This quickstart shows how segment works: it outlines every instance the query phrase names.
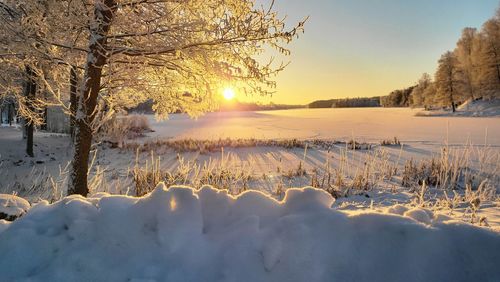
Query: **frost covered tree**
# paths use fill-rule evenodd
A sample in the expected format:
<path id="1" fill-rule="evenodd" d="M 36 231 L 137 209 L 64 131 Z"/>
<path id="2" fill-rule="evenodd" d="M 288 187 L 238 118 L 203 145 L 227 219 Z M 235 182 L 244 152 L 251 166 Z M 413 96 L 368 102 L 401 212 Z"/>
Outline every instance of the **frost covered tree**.
<path id="1" fill-rule="evenodd" d="M 438 62 L 438 68 L 435 75 L 436 95 L 436 102 L 442 105 L 447 105 L 451 106 L 452 111 L 455 112 L 456 103 L 460 100 L 461 96 L 461 92 L 463 81 L 462 74 L 458 67 L 458 64 L 456 56 L 453 52 L 449 51 L 442 55 Z"/>
<path id="2" fill-rule="evenodd" d="M 486 98 L 491 99 L 500 97 L 500 7 L 494 17 L 484 23 L 480 31 L 474 28 L 467 28 L 463 29 L 462 34 L 453 53 L 449 52 L 443 55 L 439 61 L 439 66 L 435 74 L 436 79 L 441 79 L 435 83 L 423 83 L 429 86 L 424 91 L 420 85 L 413 89 L 411 96 L 411 106 L 423 105 L 427 107 L 435 105 L 450 105 L 454 111 L 455 102 L 459 102 L 467 99 Z M 390 96 L 381 98 L 382 103 L 392 100 Z"/>
<path id="3" fill-rule="evenodd" d="M 33 138 L 34 124 L 40 124 L 39 114 L 36 107 L 37 81 L 37 76 L 34 71 L 33 62 L 25 59 L 30 56 L 24 51 L 22 39 L 16 34 L 21 32 L 22 18 L 22 13 L 13 6 L 0 2 L 0 18 L 1 22 L 0 33 L 0 53 L 0 80 L 1 96 L 10 98 L 17 101 L 19 112 L 24 119 L 24 135 L 26 138 L 26 154 L 31 157 L 34 157 L 33 146 Z"/>
<path id="4" fill-rule="evenodd" d="M 474 63 L 473 58 L 474 42 L 477 35 L 477 30 L 474 28 L 464 28 L 461 37 L 457 43 L 457 47 L 455 52 L 457 56 L 458 66 L 461 70 L 463 75 L 463 84 L 464 90 L 469 97 L 474 101 L 476 89 L 476 66 Z"/>
<path id="5" fill-rule="evenodd" d="M 431 108 L 432 106 L 437 104 L 436 101 L 436 92 L 437 94 L 436 88 L 436 84 L 435 82 L 431 82 L 428 86 L 423 92 L 423 104 L 425 107 L 426 108 Z"/>
<path id="6" fill-rule="evenodd" d="M 137 103 L 147 98 L 154 100 L 154 108 L 160 115 L 179 110 L 195 115 L 210 109 L 214 106 L 214 93 L 225 84 L 232 84 L 250 93 L 269 94 L 269 88 L 274 86 L 272 76 L 283 69 L 284 65 L 257 61 L 254 56 L 262 53 L 268 45 L 284 54 L 290 53 L 283 46 L 297 36 L 302 29 L 303 23 L 291 28 L 285 28 L 284 20 L 279 18 L 272 8 L 255 7 L 254 1 L 231 0 L 227 1 L 214 0 L 204 1 L 151 0 L 125 1 L 105 0 L 83 1 L 22 1 L 27 6 L 45 5 L 47 14 L 35 17 L 33 22 L 40 24 L 31 26 L 39 33 L 45 29 L 58 31 L 53 35 L 31 36 L 35 41 L 59 54 L 62 61 L 67 62 L 73 53 L 84 53 L 87 59 L 80 65 L 84 70 L 78 90 L 77 111 L 74 121 L 75 129 L 75 151 L 68 193 L 88 194 L 87 179 L 89 155 L 93 137 L 104 117 L 109 115 L 116 106 Z"/>
<path id="7" fill-rule="evenodd" d="M 245 93 L 269 94 L 274 85 L 273 76 L 286 66 L 272 61 L 264 62 L 261 55 L 265 50 L 274 49 L 288 56 L 289 52 L 284 46 L 299 35 L 303 28 L 303 22 L 291 27 L 285 27 L 284 18 L 279 18 L 273 8 L 272 0 L 269 7 L 258 7 L 253 0 L 195 0 L 189 1 L 167 0 L 97 0 L 83 1 L 58 0 L 4 0 L 22 11 L 23 18 L 19 31 L 12 32 L 27 44 L 10 49 L 11 54 L 25 47 L 23 54 L 28 54 L 34 59 L 48 64 L 53 75 L 50 81 L 43 79 L 43 85 L 51 88 L 52 97 L 60 98 L 61 91 L 77 91 L 75 102 L 68 111 L 76 110 L 72 120 L 74 128 L 75 150 L 68 193 L 88 194 L 87 181 L 89 154 L 95 133 L 116 108 L 133 105 L 148 99 L 154 100 L 153 108 L 161 116 L 177 111 L 182 111 L 197 115 L 214 107 L 218 89 L 229 84 Z M 29 61 L 30 57 L 23 55 L 23 62 Z M 80 68 L 84 73 L 77 77 Z M 60 99 L 55 99 L 61 104 L 66 104 Z M 257 54 L 261 60 L 255 59 Z"/>
<path id="8" fill-rule="evenodd" d="M 487 21 L 483 26 L 481 31 L 478 35 L 475 42 L 474 56 L 477 67 L 476 73 L 479 86 L 483 96 L 490 98 L 496 97 L 500 98 L 500 8 L 495 17 Z"/>
<path id="9" fill-rule="evenodd" d="M 413 89 L 410 96 L 411 101 L 410 103 L 412 107 L 425 106 L 426 106 L 425 101 L 425 91 L 429 86 L 432 82 L 431 76 L 425 72 L 419 80 L 417 84 Z"/>
<path id="10" fill-rule="evenodd" d="M 73 35 L 71 23 L 61 21 L 61 16 L 70 12 L 69 6 L 61 13 L 54 13 L 56 6 L 62 8 L 65 1 L 55 1 L 3 0 L 0 4 L 0 38 L 1 44 L 0 48 L 1 80 L 2 93 L 10 95 L 17 102 L 19 115 L 24 118 L 27 131 L 27 153 L 31 156 L 33 155 L 32 140 L 34 126 L 41 126 L 45 121 L 46 107 L 52 105 L 59 105 L 64 107 L 69 79 L 70 60 L 74 57 L 67 54 L 75 53 L 67 48 L 59 48 L 60 43 L 54 43 L 56 39 L 63 43 L 63 38 L 68 38 Z"/>
<path id="11" fill-rule="evenodd" d="M 400 89 L 392 91 L 389 95 L 380 97 L 380 102 L 381 106 L 386 107 L 406 107 L 410 106 L 411 102 L 411 94 L 415 86 L 414 86 L 409 87 L 404 89 Z"/>

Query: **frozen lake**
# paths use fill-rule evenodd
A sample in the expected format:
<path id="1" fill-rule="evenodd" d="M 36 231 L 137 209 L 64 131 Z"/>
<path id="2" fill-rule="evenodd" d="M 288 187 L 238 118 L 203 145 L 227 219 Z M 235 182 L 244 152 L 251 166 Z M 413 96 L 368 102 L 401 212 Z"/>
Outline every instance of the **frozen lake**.
<path id="1" fill-rule="evenodd" d="M 486 139 L 488 144 L 495 146 L 500 146 L 500 118 L 496 117 L 485 118 L 469 117 L 422 117 L 414 116 L 420 109 L 396 108 L 346 108 L 344 109 L 302 109 L 254 112 L 233 112 L 209 113 L 197 119 L 190 119 L 187 115 L 181 114 L 171 115 L 169 120 L 158 122 L 150 115 L 151 125 L 156 132 L 149 134 L 149 138 L 176 138 L 215 139 L 228 137 L 233 138 L 257 138 L 261 139 L 282 138 L 314 139 L 312 138 L 343 140 L 354 138 L 361 141 L 372 142 L 379 142 L 384 139 L 398 138 L 406 143 L 419 142 L 436 145 L 445 143 L 447 139 L 450 144 L 464 144 L 469 140 L 474 144 L 484 144 Z"/>

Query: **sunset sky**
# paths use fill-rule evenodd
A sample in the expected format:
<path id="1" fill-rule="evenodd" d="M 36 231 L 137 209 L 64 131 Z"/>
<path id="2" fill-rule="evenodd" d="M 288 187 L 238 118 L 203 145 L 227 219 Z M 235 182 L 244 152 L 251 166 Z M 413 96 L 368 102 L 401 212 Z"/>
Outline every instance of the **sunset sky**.
<path id="1" fill-rule="evenodd" d="M 394 89 L 408 87 L 417 80 L 423 72 L 434 73 L 439 56 L 446 51 L 454 49 L 463 27 L 480 27 L 488 18 L 492 17 L 500 2 L 499 0 L 375 0 L 371 1 L 349 0 L 277 0 L 275 6 L 282 15 L 287 14 L 289 23 L 296 22 L 306 16 L 310 16 L 304 35 L 290 45 L 292 51 L 291 64 L 277 79 L 278 85 L 276 94 L 270 99 L 265 99 L 266 102 L 293 104 L 304 104 L 319 99 L 386 95 Z"/>

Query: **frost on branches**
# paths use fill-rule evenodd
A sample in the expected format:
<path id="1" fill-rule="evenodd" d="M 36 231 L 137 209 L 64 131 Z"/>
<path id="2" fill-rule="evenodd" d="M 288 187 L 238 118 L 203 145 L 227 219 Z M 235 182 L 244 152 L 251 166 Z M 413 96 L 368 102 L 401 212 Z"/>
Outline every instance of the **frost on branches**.
<path id="1" fill-rule="evenodd" d="M 93 137 L 100 125 L 118 109 L 150 99 L 154 101 L 154 110 L 161 116 L 176 111 L 183 111 L 193 115 L 198 115 L 216 106 L 217 102 L 215 95 L 223 85 L 231 84 L 246 93 L 269 94 L 275 84 L 272 78 L 287 64 L 258 60 L 254 58 L 270 48 L 275 49 L 284 55 L 289 55 L 286 45 L 303 31 L 304 21 L 289 29 L 285 25 L 284 18 L 280 18 L 273 9 L 272 3 L 267 7 L 258 7 L 252 0 L 198 0 L 188 1 L 166 0 L 123 0 L 66 1 L 54 0 L 37 1 L 23 0 L 19 1 L 5 0 L 1 6 L 17 12 L 11 17 L 7 11 L 2 18 L 9 35 L 15 37 L 20 44 L 9 43 L 7 53 L 15 59 L 14 70 L 25 64 L 35 65 L 43 84 L 51 94 L 51 102 L 67 105 L 69 88 L 71 69 L 77 69 L 79 74 L 77 106 L 66 110 L 73 115 L 75 127 L 75 155 L 69 192 L 87 195 L 87 184 L 88 156 Z M 50 79 L 45 74 L 44 69 L 51 71 Z"/>

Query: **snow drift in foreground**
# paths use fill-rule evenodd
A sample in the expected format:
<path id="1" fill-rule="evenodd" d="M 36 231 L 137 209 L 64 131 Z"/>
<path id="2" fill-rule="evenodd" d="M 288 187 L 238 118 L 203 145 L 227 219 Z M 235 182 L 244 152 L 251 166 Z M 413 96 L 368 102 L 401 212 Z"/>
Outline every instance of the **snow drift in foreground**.
<path id="1" fill-rule="evenodd" d="M 162 183 L 150 194 L 141 198 L 103 194 L 87 199 L 77 196 L 68 197 L 54 204 L 43 202 L 33 206 L 24 216 L 8 225 L 0 235 L 0 277 L 5 281 L 500 281 L 500 234 L 462 223 L 450 221 L 445 217 L 437 217 L 425 210 L 404 211 L 396 207 L 385 213 L 349 214 L 331 209 L 334 199 L 324 191 L 311 188 L 287 190 L 284 202 L 277 202 L 260 192 L 249 191 L 235 198 L 210 187 L 205 187 L 198 191 L 185 187 L 166 188 Z"/>

